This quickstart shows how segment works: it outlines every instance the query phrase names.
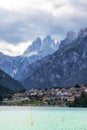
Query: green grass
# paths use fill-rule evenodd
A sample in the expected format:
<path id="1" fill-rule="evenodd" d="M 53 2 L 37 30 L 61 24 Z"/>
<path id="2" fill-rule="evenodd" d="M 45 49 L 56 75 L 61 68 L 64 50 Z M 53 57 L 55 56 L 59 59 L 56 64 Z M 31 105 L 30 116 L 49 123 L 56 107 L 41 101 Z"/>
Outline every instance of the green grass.
<path id="1" fill-rule="evenodd" d="M 30 104 L 33 105 L 42 105 L 42 101 L 40 100 L 33 100 L 35 101 L 31 101 Z"/>
<path id="2" fill-rule="evenodd" d="M 10 106 L 13 105 L 17 105 L 22 106 L 25 105 L 23 106 L 30 105 L 42 105 L 42 102 L 40 100 L 30 101 L 32 102 L 26 101 L 17 100 L 15 101 L 4 101 L 0 104 L 3 105 Z"/>
<path id="3" fill-rule="evenodd" d="M 17 105 L 22 105 L 23 103 L 23 101 L 19 100 L 15 101 L 6 101 L 2 102 L 2 105 L 8 105 L 6 106 Z"/>
<path id="4" fill-rule="evenodd" d="M 32 106 L 30 105 L 35 106 L 43 106 L 44 105 L 42 100 L 38 100 L 24 101 L 18 100 L 14 101 L 8 100 L 10 101 L 2 101 L 0 104 L 0 105 L 9 106 L 15 106 L 13 105 L 22 106 Z M 49 103 L 48 101 L 48 106 L 63 106 L 63 105 L 57 102 L 50 101 Z"/>

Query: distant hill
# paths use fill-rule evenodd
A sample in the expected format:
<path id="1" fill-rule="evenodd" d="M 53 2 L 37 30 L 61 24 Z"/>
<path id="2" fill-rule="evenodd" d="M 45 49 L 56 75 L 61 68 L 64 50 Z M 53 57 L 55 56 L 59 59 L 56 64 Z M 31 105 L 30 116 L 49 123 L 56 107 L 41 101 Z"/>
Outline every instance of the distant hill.
<path id="1" fill-rule="evenodd" d="M 17 92 L 20 91 L 24 90 L 24 87 L 20 84 L 22 83 L 20 83 L 16 80 L 15 80 L 11 77 L 1 70 L 0 71 L 0 93 L 3 92 L 7 91 L 7 93 L 11 91 Z"/>

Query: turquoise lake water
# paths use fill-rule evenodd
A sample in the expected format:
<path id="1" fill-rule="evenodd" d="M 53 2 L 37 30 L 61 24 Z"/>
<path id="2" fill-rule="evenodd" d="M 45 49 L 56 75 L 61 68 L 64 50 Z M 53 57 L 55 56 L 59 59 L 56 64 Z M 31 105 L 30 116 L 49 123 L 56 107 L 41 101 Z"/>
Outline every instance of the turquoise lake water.
<path id="1" fill-rule="evenodd" d="M 68 108 L 50 107 L 31 107 L 33 108 L 27 107 L 0 107 L 0 130 L 87 130 L 87 109 L 83 108 Z M 31 123 L 32 122 L 34 123 Z"/>

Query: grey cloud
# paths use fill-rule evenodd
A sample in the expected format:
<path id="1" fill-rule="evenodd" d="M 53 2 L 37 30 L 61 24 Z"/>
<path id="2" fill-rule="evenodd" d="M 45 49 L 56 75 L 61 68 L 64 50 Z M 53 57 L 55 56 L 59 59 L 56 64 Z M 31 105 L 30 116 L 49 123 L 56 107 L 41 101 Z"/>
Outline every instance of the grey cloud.
<path id="1" fill-rule="evenodd" d="M 87 0 L 76 0 L 78 1 L 74 0 L 70 0 L 69 2 L 71 5 L 72 6 L 80 11 L 87 11 Z"/>
<path id="2" fill-rule="evenodd" d="M 43 36 L 43 37 L 49 34 L 52 35 L 59 35 L 61 38 L 64 37 L 65 33 L 70 30 L 78 30 L 80 27 L 87 26 L 87 22 L 86 24 L 87 18 L 87 14 L 83 15 L 85 13 L 84 9 L 82 14 L 78 11 L 78 13 L 70 14 L 70 15 L 65 14 L 65 12 L 60 16 L 55 16 L 51 13 L 47 13 L 46 11 L 42 11 L 38 10 L 33 12 L 28 12 L 28 10 L 24 12 L 13 12 L 6 10 L 1 10 L 0 8 L 0 39 L 11 43 L 12 44 L 17 44 L 21 42 L 25 42 L 29 40 L 31 41 L 32 40 L 39 36 Z M 75 7 L 76 5 L 74 0 L 71 0 L 70 5 L 71 3 L 72 7 Z M 79 4 L 81 4 L 80 2 Z M 60 7 L 59 5 L 58 7 Z M 80 8 L 79 6 L 78 8 Z M 79 0 L 78 1 L 79 3 Z"/>
<path id="3" fill-rule="evenodd" d="M 13 43 L 17 44 L 16 43 L 25 41 L 30 40 L 34 37 L 38 37 L 36 36 L 43 34 L 41 35 L 45 34 L 46 30 L 48 33 L 48 22 L 50 22 L 49 17 L 50 19 L 50 17 L 42 12 L 43 13 L 38 13 L 40 12 L 32 14 L 32 17 L 31 15 L 27 13 L 23 13 L 22 15 L 22 13 L 18 14 L 13 12 L 5 11 L 2 10 L 0 14 L 0 20 L 1 18 L 0 27 L 0 39 L 5 40 L 9 42 Z"/>

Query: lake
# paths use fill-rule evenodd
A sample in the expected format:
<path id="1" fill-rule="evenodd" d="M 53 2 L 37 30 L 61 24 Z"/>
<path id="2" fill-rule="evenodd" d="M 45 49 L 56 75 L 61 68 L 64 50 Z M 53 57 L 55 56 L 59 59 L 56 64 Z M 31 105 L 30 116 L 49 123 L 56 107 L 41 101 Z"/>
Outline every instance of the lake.
<path id="1" fill-rule="evenodd" d="M 21 107 L 17 107 L 13 106 L 15 107 L 0 107 L 0 130 L 87 130 L 87 109 L 85 108 L 70 108 L 52 107 Z"/>

